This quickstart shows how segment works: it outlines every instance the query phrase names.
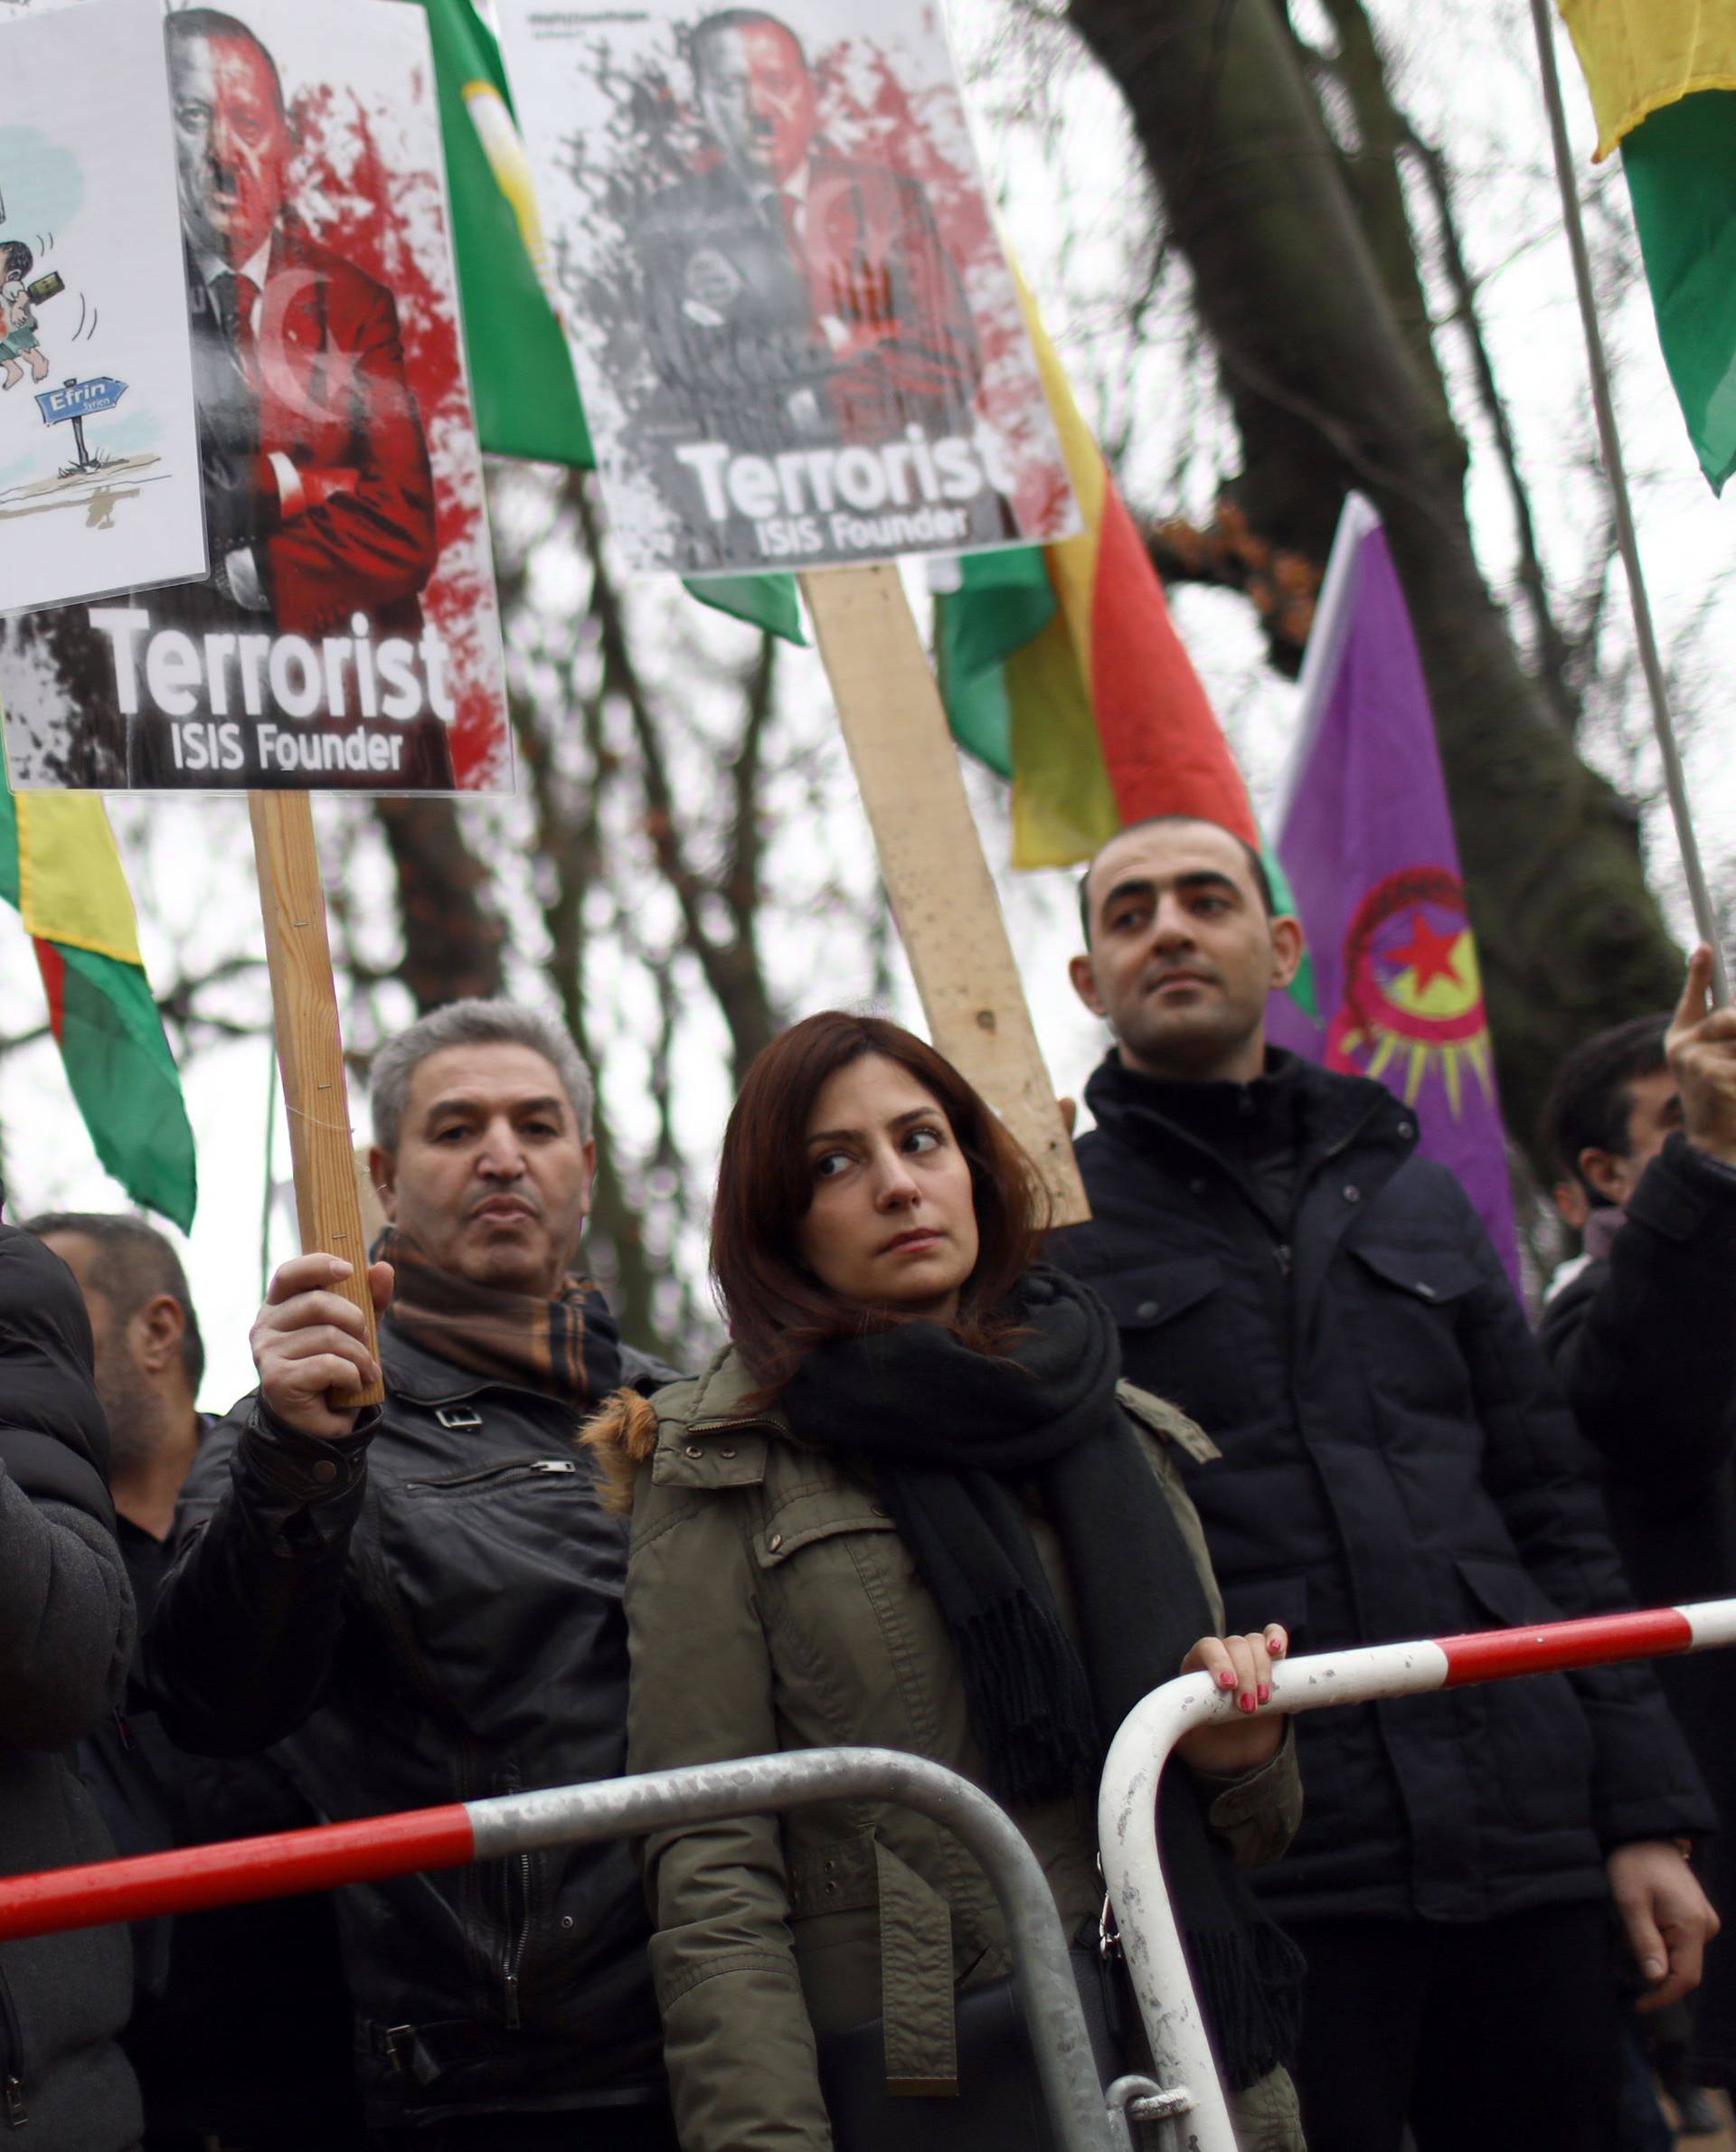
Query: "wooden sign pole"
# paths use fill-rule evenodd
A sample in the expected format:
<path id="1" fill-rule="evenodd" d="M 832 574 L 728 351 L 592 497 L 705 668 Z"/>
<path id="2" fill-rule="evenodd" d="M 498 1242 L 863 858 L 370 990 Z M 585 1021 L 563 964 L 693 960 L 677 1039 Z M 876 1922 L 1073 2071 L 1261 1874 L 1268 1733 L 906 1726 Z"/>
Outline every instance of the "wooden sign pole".
<path id="1" fill-rule="evenodd" d="M 877 847 L 880 864 L 935 1044 L 988 1100 L 1040 1168 L 1058 1225 L 1080 1222 L 1090 1213 L 1032 1022 L 1005 927 L 971 812 L 938 687 L 895 565 L 806 571 L 800 578 Z"/>
<path id="2" fill-rule="evenodd" d="M 249 798 L 276 1024 L 279 1068 L 288 1125 L 300 1235 L 304 1252 L 324 1251 L 349 1261 L 352 1275 L 333 1288 L 363 1310 L 370 1352 L 378 1353 L 376 1325 L 367 1279 L 368 1258 L 358 1199 L 344 1070 L 323 889 L 307 793 L 254 791 Z M 363 1405 L 382 1402 L 384 1388 L 377 1383 L 354 1401 Z"/>

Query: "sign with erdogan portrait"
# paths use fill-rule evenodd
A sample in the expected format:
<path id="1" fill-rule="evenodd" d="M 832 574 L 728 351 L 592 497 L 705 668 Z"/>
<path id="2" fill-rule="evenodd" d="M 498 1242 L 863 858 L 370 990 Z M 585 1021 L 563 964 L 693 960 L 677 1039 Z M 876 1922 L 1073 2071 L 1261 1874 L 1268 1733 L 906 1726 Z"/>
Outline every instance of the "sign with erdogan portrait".
<path id="1" fill-rule="evenodd" d="M 838 564 L 1055 539 L 1077 529 L 1077 512 L 1010 275 L 987 209 L 942 30 L 929 0 L 882 0 L 867 29 L 861 6 L 816 0 L 712 8 L 668 0 L 630 9 L 549 8 L 540 0 L 501 0 L 504 44 L 552 249 L 552 267 L 618 539 L 636 564 L 692 572 Z"/>
<path id="2" fill-rule="evenodd" d="M 210 571 L 202 580 L 0 622 L 0 694 L 14 786 L 108 789 L 350 789 L 410 793 L 510 788 L 512 770 L 482 474 L 466 372 L 428 25 L 422 9 L 392 0 L 235 0 L 229 7 L 171 6 L 160 24 L 179 201 L 181 259 L 162 302 L 187 310 Z M 61 18 L 69 32 L 107 12 L 74 5 Z M 106 55 L 92 48 L 83 64 L 100 72 Z"/>

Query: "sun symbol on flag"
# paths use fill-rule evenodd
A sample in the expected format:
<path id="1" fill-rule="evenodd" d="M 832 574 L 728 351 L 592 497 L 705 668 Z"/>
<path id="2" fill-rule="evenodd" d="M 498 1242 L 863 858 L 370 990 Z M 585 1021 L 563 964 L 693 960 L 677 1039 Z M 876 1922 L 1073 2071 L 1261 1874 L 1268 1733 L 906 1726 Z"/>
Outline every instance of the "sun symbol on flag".
<path id="1" fill-rule="evenodd" d="M 1474 938 L 1469 929 L 1461 881 L 1444 868 L 1415 867 L 1387 877 L 1367 892 L 1344 939 L 1344 996 L 1327 1034 L 1326 1064 L 1342 1071 L 1382 1079 L 1397 1057 L 1408 1056 L 1401 1095 L 1412 1105 L 1432 1069 L 1439 1068 L 1452 1117 L 1459 1118 L 1466 1068 L 1473 1070 L 1491 1102 L 1495 1096 L 1489 1039 Z"/>

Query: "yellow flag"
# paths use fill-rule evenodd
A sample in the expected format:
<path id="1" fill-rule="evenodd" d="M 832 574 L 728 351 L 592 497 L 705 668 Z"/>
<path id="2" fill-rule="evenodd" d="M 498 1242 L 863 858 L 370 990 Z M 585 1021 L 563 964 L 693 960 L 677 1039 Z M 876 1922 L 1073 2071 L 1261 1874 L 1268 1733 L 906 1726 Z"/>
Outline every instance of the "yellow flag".
<path id="1" fill-rule="evenodd" d="M 1599 131 L 1597 160 L 1605 159 L 1648 115 L 1693 93 L 1710 90 L 1736 90 L 1736 0 L 1559 0 L 1590 92 Z"/>
<path id="2" fill-rule="evenodd" d="M 101 798 L 94 793 L 29 792 L 15 795 L 21 912 L 31 935 L 134 965 L 141 964 L 134 906 Z"/>

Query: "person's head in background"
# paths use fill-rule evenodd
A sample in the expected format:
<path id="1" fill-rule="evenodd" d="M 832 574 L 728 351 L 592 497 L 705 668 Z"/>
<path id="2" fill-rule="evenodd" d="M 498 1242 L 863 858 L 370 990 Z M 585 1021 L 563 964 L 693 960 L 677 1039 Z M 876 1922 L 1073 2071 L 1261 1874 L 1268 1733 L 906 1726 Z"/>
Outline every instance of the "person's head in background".
<path id="1" fill-rule="evenodd" d="M 137 1217 L 101 1213 L 60 1212 L 39 1214 L 24 1224 L 70 1267 L 81 1290 L 93 1328 L 95 1384 L 110 1429 L 112 1491 L 119 1513 L 160 1538 L 166 1533 L 175 1497 L 197 1448 L 200 1428 L 196 1401 L 204 1366 L 204 1350 L 183 1264 L 167 1237 Z"/>
<path id="2" fill-rule="evenodd" d="M 1677 1083 L 1666 1057 L 1667 1014 L 1635 1018 L 1599 1033 L 1573 1051 L 1561 1066 L 1545 1109 L 1545 1138 L 1562 1180 L 1553 1193 L 1558 1208 L 1569 1224 L 1580 1230 L 1593 1209 L 1626 1206 L 1645 1171 L 1684 1121 Z"/>
<path id="3" fill-rule="evenodd" d="M 1080 914 L 1087 952 L 1071 959 L 1070 976 L 1081 1002 L 1110 1026 L 1124 1066 L 1140 1073 L 1171 1080 L 1251 1081 L 1264 1068 L 1267 996 L 1293 979 L 1303 954 L 1299 922 L 1276 911 L 1270 883 L 1259 855 L 1241 837 L 1213 823 L 1184 816 L 1160 816 L 1132 825 L 1104 844 L 1080 883 Z"/>

